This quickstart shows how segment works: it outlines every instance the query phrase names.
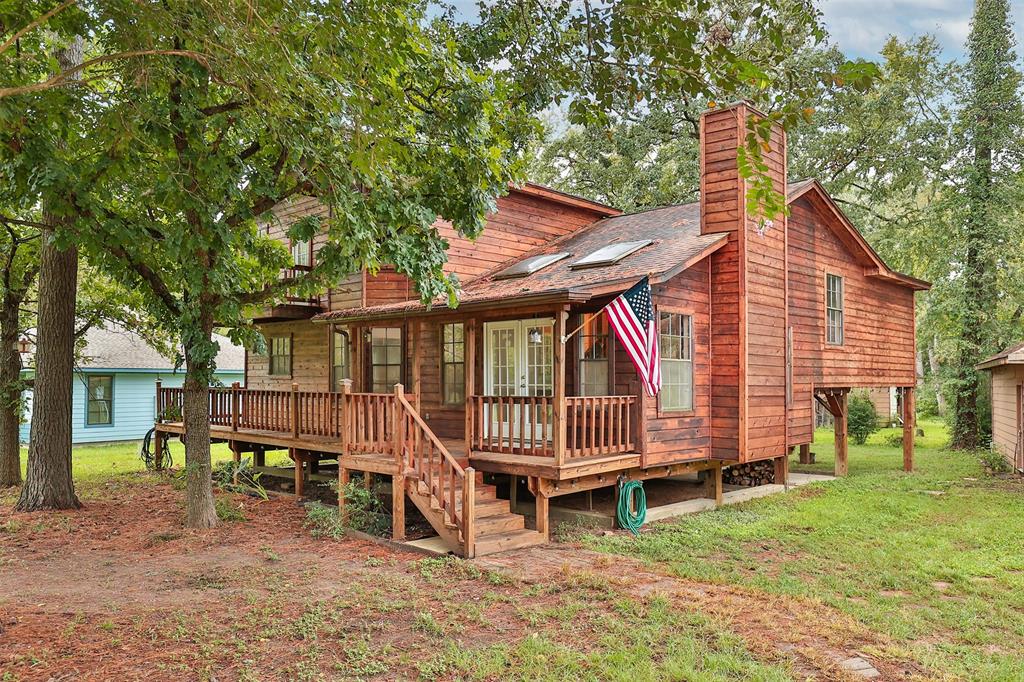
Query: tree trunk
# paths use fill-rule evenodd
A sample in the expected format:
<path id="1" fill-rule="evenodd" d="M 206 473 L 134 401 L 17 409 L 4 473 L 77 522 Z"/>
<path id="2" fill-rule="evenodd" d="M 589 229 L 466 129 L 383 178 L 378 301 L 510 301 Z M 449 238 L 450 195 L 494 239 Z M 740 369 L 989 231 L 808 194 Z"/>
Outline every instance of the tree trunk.
<path id="1" fill-rule="evenodd" d="M 21 477 L 19 431 L 21 407 L 21 383 L 20 374 L 22 367 L 21 358 L 17 347 L 19 332 L 19 313 L 21 298 L 8 291 L 4 297 L 3 309 L 0 313 L 0 488 L 21 485 Z"/>
<path id="2" fill-rule="evenodd" d="M 932 342 L 928 351 L 928 359 L 932 382 L 936 395 L 937 409 L 940 416 L 945 416 L 946 412 L 946 402 L 940 374 L 941 368 L 938 359 L 937 349 L 938 347 L 938 337 L 933 337 Z"/>
<path id="3" fill-rule="evenodd" d="M 186 509 L 186 526 L 194 528 L 210 528 L 218 524 L 212 488 L 212 476 L 209 411 L 208 407 L 210 364 L 208 360 L 197 359 L 190 348 L 191 344 L 186 343 L 185 352 L 186 376 L 183 387 L 183 411 L 186 487 L 185 503 Z M 204 316 L 202 323 L 205 341 L 210 341 L 212 329 L 212 316 Z"/>
<path id="4" fill-rule="evenodd" d="M 16 507 L 20 511 L 34 511 L 46 509 L 71 509 L 81 507 L 74 490 L 72 475 L 72 401 L 75 312 L 77 281 L 78 251 L 72 247 L 61 251 L 53 244 L 53 230 L 45 230 L 42 236 L 37 332 L 36 367 L 33 394 L 33 413 L 25 483 Z M 45 214 L 43 221 L 53 225 L 54 217 Z"/>

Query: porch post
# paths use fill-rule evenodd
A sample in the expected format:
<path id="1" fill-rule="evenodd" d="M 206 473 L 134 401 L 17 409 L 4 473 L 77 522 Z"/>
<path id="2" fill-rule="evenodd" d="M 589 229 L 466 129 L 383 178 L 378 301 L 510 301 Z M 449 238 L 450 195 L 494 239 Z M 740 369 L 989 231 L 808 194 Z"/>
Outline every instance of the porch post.
<path id="1" fill-rule="evenodd" d="M 423 357 L 423 353 L 425 346 L 423 338 L 425 328 L 425 323 L 421 320 L 415 320 L 409 325 L 412 348 L 412 374 L 411 378 L 414 397 L 414 405 L 418 413 L 421 407 L 422 382 L 421 384 Z"/>
<path id="2" fill-rule="evenodd" d="M 476 361 L 476 319 L 469 319 L 465 321 L 464 334 L 464 372 L 465 394 L 465 456 L 468 458 L 472 456 L 472 452 L 475 424 L 474 404 Z"/>
<path id="3" fill-rule="evenodd" d="M 554 323 L 553 411 L 553 449 L 557 466 L 563 465 L 565 460 L 566 425 L 565 420 L 566 401 L 565 370 L 565 338 L 568 314 L 567 306 L 563 306 L 556 313 Z"/>
<path id="4" fill-rule="evenodd" d="M 916 428 L 915 397 L 914 387 L 903 387 L 902 392 L 903 432 L 902 436 L 903 454 L 903 463 L 904 471 L 909 472 L 913 471 L 914 440 Z"/>

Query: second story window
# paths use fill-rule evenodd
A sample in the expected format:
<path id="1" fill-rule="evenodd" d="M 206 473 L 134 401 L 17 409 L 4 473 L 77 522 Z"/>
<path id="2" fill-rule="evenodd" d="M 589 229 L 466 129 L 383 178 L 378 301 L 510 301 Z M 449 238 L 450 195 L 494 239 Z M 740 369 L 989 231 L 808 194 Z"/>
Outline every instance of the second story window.
<path id="1" fill-rule="evenodd" d="M 401 382 L 402 358 L 402 329 L 398 327 L 375 327 L 370 330 L 370 371 L 371 393 L 388 393 L 394 390 L 394 385 Z"/>
<path id="2" fill-rule="evenodd" d="M 293 240 L 291 246 L 292 259 L 295 266 L 303 267 L 307 267 L 311 266 L 311 242 L 307 240 Z"/>
<path id="3" fill-rule="evenodd" d="M 826 273 L 826 343 L 834 345 L 842 345 L 844 341 L 844 282 L 841 276 Z"/>
<path id="4" fill-rule="evenodd" d="M 332 391 L 341 391 L 342 380 L 351 379 L 351 349 L 348 331 L 343 328 L 334 328 L 332 335 L 332 346 L 331 350 L 332 364 Z"/>
<path id="5" fill-rule="evenodd" d="M 674 313 L 660 313 L 659 318 L 659 347 L 661 358 L 662 386 L 660 394 L 661 408 L 665 410 L 693 410 L 693 359 L 692 316 Z"/>
<path id="6" fill-rule="evenodd" d="M 464 342 L 464 323 L 451 323 L 442 325 L 441 370 L 442 392 L 443 402 L 448 405 L 459 405 L 465 402 L 465 365 Z"/>
<path id="7" fill-rule="evenodd" d="M 604 396 L 609 394 L 609 332 L 607 318 L 603 313 L 583 314 L 582 326 L 579 336 L 579 388 L 581 396 Z"/>
<path id="8" fill-rule="evenodd" d="M 292 359 L 291 336 L 278 336 L 268 338 L 268 373 L 273 376 L 290 376 L 292 369 Z"/>

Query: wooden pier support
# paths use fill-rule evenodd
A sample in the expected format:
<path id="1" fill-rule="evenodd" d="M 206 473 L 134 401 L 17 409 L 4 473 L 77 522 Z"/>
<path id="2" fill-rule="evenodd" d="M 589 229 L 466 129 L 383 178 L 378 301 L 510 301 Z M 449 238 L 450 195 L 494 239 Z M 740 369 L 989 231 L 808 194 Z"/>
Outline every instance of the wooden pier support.
<path id="1" fill-rule="evenodd" d="M 905 472 L 913 472 L 914 442 L 916 430 L 915 387 L 903 387 L 902 392 L 902 404 L 903 432 L 902 436 L 903 456 L 903 467 Z"/>
<path id="2" fill-rule="evenodd" d="M 813 459 L 812 454 L 810 450 L 810 444 L 804 444 L 799 445 L 799 464 L 812 464 L 814 460 Z"/>
<path id="3" fill-rule="evenodd" d="M 816 390 L 815 397 L 832 415 L 834 419 L 835 447 L 835 465 L 834 474 L 838 477 L 848 475 L 848 434 L 847 419 L 848 415 L 847 400 L 850 388 L 828 388 Z"/>
<path id="4" fill-rule="evenodd" d="M 722 505 L 722 500 L 723 490 L 722 463 L 716 463 L 713 467 L 705 470 L 701 474 L 704 486 L 704 497 L 714 500 L 716 508 Z"/>
<path id="5" fill-rule="evenodd" d="M 788 454 L 774 459 L 774 483 L 784 485 L 788 490 L 789 458 Z"/>
<path id="6" fill-rule="evenodd" d="M 406 491 L 405 493 L 406 477 L 400 474 L 392 477 L 392 539 L 396 541 L 404 541 L 406 537 L 405 506 Z"/>

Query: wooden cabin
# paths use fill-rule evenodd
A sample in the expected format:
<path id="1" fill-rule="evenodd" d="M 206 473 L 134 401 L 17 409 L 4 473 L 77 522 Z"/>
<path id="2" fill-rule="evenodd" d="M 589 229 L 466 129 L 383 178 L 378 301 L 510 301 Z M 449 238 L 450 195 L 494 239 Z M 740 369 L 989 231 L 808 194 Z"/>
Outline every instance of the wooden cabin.
<path id="1" fill-rule="evenodd" d="M 707 112 L 701 119 L 701 201 L 625 215 L 611 207 L 528 183 L 500 200 L 481 238 L 470 243 L 440 220 L 437 227 L 449 243 L 447 268 L 464 283 L 458 308 L 422 304 L 411 281 L 393 271 L 356 274 L 315 298 L 269 308 L 258 320 L 267 339 L 268 355 L 248 354 L 245 385 L 211 392 L 212 437 L 229 442 L 237 453 L 287 447 L 296 464 L 296 490 L 301 496 L 305 473 L 327 460 L 337 461 L 342 484 L 356 470 L 392 477 L 395 538 L 403 538 L 405 499 L 413 502 L 454 550 L 466 556 L 542 542 L 548 538 L 548 507 L 551 497 L 611 486 L 620 478 L 645 479 L 702 471 L 708 496 L 720 498 L 723 465 L 773 459 L 777 481 L 786 480 L 789 452 L 812 443 L 815 401 L 837 414 L 837 474 L 846 473 L 846 396 L 852 388 L 900 387 L 905 408 L 905 466 L 911 467 L 915 362 L 914 292 L 928 286 L 885 265 L 816 180 L 788 184 L 785 133 L 777 129 L 766 157 L 775 186 L 788 197 L 790 214 L 766 226 L 745 212 L 747 184 L 737 172 L 737 153 L 748 117 L 759 115 L 744 103 Z M 650 278 L 660 336 L 663 387 L 657 399 L 645 396 L 632 364 L 600 313 L 604 305 L 645 276 Z M 529 530 L 481 474 L 525 478 L 536 501 L 536 527 Z M 282 235 L 288 222 L 319 208 L 310 198 L 277 207 L 271 229 Z M 310 267 L 319 244 L 291 244 L 297 267 Z M 174 390 L 158 389 L 160 412 L 181 400 Z M 180 433 L 181 425 L 168 419 L 159 425 L 160 433 Z"/>
<path id="2" fill-rule="evenodd" d="M 991 376 L 990 386 L 992 411 L 992 449 L 1003 456 L 1011 467 L 1019 473 L 1024 473 L 1024 342 L 1004 350 L 980 363 L 977 368 L 989 371 Z"/>

